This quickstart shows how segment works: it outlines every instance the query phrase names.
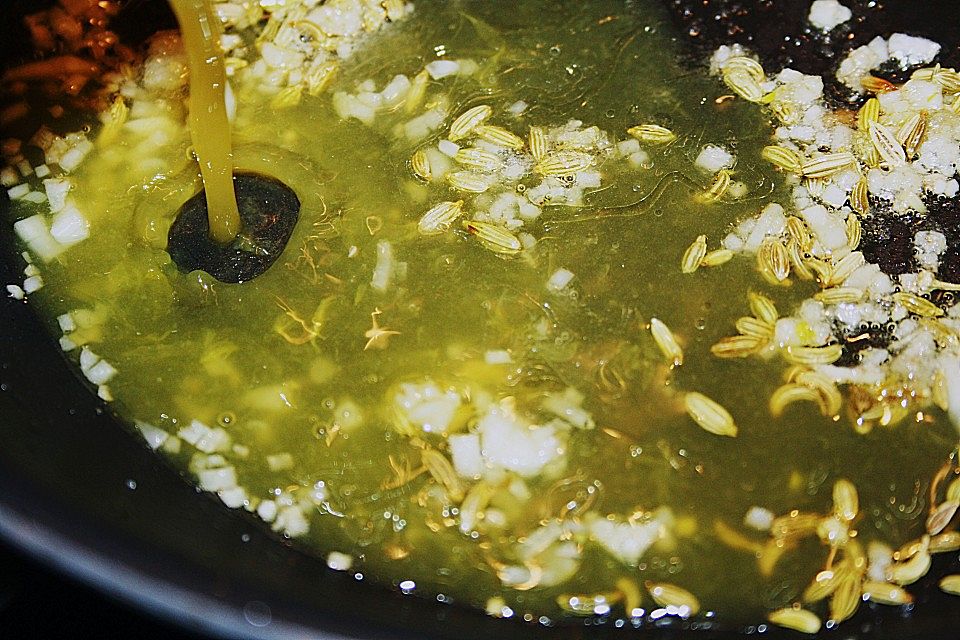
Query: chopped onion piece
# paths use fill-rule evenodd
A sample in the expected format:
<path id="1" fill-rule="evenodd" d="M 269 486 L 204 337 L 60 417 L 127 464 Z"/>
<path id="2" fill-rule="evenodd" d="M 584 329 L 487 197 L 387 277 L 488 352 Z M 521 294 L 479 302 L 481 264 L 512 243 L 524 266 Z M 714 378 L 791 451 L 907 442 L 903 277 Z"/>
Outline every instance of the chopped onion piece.
<path id="1" fill-rule="evenodd" d="M 107 382 L 115 376 L 117 371 L 114 367 L 104 360 L 101 360 L 85 370 L 84 374 L 91 383 L 101 385 Z"/>
<path id="2" fill-rule="evenodd" d="M 376 249 L 377 253 L 377 261 L 373 273 L 371 281 L 371 285 L 376 291 L 385 292 L 388 288 L 394 272 L 394 257 L 392 244 L 388 241 L 382 240 L 377 243 Z"/>
<path id="3" fill-rule="evenodd" d="M 76 324 L 72 315 L 68 312 L 61 315 L 57 317 L 57 321 L 60 328 L 63 333 L 67 333 L 76 330 Z"/>
<path id="4" fill-rule="evenodd" d="M 289 453 L 285 452 L 283 453 L 275 454 L 266 456 L 266 461 L 268 466 L 271 471 L 280 471 L 292 468 L 294 463 L 293 456 Z"/>
<path id="5" fill-rule="evenodd" d="M 142 435 L 150 448 L 156 450 L 166 442 L 170 437 L 169 433 L 151 424 L 137 420 L 135 425 Z"/>
<path id="6" fill-rule="evenodd" d="M 256 510 L 257 515 L 263 520 L 268 523 L 273 522 L 276 517 L 278 511 L 276 502 L 269 500 L 265 500 L 259 504 Z"/>
<path id="7" fill-rule="evenodd" d="M 32 293 L 38 290 L 43 287 L 43 281 L 42 277 L 38 275 L 34 275 L 29 277 L 25 279 L 23 285 L 23 289 L 27 294 Z"/>
<path id="8" fill-rule="evenodd" d="M 195 447 L 197 449 L 205 453 L 211 453 L 217 451 L 223 451 L 229 449 L 230 439 L 229 434 L 221 428 L 211 428 L 197 420 L 193 420 L 190 424 L 180 429 L 178 432 L 179 437 Z"/>
<path id="9" fill-rule="evenodd" d="M 220 468 L 203 470 L 198 473 L 198 483 L 201 488 L 207 491 L 220 491 L 233 488 L 237 486 L 237 480 L 234 467 L 230 466 Z"/>
<path id="10" fill-rule="evenodd" d="M 303 512 L 299 506 L 288 506 L 280 509 L 274 522 L 273 529 L 290 537 L 296 537 L 306 534 L 309 530 L 309 524 L 305 517 Z"/>
<path id="11" fill-rule="evenodd" d="M 7 193 L 10 200 L 18 200 L 24 198 L 31 190 L 29 183 L 23 183 L 8 189 Z"/>
<path id="12" fill-rule="evenodd" d="M 53 179 L 45 179 L 43 183 L 46 195 L 50 205 L 51 213 L 57 213 L 63 209 L 66 205 L 67 196 L 71 187 L 71 181 L 65 178 L 55 178 Z"/>
<path id="13" fill-rule="evenodd" d="M 475 434 L 459 434 L 449 436 L 448 441 L 454 468 L 461 477 L 478 479 L 483 474 L 484 464 L 480 446 L 480 437 Z"/>
<path id="14" fill-rule="evenodd" d="M 30 250 L 42 260 L 48 262 L 60 254 L 66 248 L 51 235 L 44 217 L 38 214 L 14 223 L 14 230 L 19 238 L 26 243 Z"/>
<path id="15" fill-rule="evenodd" d="M 328 554 L 327 559 L 327 566 L 331 569 L 339 571 L 347 571 L 352 567 L 353 557 L 344 553 L 333 551 Z"/>
<path id="16" fill-rule="evenodd" d="M 457 61 L 447 60 L 436 60 L 426 65 L 425 69 L 432 79 L 437 80 L 458 73 L 460 69 L 460 65 Z"/>
<path id="17" fill-rule="evenodd" d="M 239 508 L 245 505 L 248 499 L 246 490 L 241 487 L 234 487 L 222 490 L 217 492 L 220 499 L 228 508 Z"/>
<path id="18" fill-rule="evenodd" d="M 568 284 L 574 279 L 574 273 L 564 268 L 559 268 L 550 277 L 547 283 L 547 288 L 552 291 L 558 292 L 566 288 Z"/>
<path id="19" fill-rule="evenodd" d="M 85 373 L 100 361 L 100 357 L 97 355 L 86 346 L 81 350 L 79 363 L 82 371 Z"/>
<path id="20" fill-rule="evenodd" d="M 490 350 L 485 353 L 484 361 L 485 359 L 486 364 L 495 365 L 509 364 L 513 362 L 510 352 L 506 350 Z"/>

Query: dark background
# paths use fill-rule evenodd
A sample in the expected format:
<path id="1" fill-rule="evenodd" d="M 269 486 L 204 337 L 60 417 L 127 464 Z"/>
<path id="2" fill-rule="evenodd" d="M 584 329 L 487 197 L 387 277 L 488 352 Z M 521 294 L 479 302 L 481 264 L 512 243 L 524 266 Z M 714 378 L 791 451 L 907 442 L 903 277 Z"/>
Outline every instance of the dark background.
<path id="1" fill-rule="evenodd" d="M 201 640 L 201 636 L 191 634 L 123 604 L 88 587 L 54 572 L 4 543 L 0 543 L 0 637 L 21 639 L 122 638 L 181 640 Z"/>

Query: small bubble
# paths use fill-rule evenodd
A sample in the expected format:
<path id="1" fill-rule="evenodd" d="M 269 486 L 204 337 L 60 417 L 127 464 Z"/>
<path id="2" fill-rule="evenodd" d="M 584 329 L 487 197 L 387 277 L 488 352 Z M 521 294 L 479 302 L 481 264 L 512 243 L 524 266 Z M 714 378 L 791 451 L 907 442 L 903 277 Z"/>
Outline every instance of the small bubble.
<path id="1" fill-rule="evenodd" d="M 250 535 L 245 533 L 241 535 L 241 541 L 245 543 L 249 542 L 251 540 L 251 536 Z"/>
<path id="2" fill-rule="evenodd" d="M 250 601 L 244 606 L 243 611 L 244 617 L 249 624 L 256 627 L 267 627 L 272 621 L 272 610 L 266 603 L 259 601 Z"/>
<path id="3" fill-rule="evenodd" d="M 549 52 L 550 54 L 555 56 L 560 54 L 561 52 L 561 48 L 557 45 L 553 45 L 555 46 L 550 47 Z"/>
<path id="4" fill-rule="evenodd" d="M 229 411 L 225 411 L 218 416 L 217 419 L 218 424 L 223 427 L 226 427 L 236 422 L 237 418 L 233 412 Z"/>
<path id="5" fill-rule="evenodd" d="M 702 317 L 695 319 L 695 328 L 699 330 L 704 330 L 707 325 L 706 319 Z"/>
<path id="6" fill-rule="evenodd" d="M 125 484 L 126 487 L 130 490 L 135 490 L 137 487 L 137 483 L 136 481 L 132 479 L 128 479 Z"/>
<path id="7" fill-rule="evenodd" d="M 616 114 L 615 110 L 611 109 L 609 109 L 605 112 L 605 116 L 610 119 L 615 118 Z"/>

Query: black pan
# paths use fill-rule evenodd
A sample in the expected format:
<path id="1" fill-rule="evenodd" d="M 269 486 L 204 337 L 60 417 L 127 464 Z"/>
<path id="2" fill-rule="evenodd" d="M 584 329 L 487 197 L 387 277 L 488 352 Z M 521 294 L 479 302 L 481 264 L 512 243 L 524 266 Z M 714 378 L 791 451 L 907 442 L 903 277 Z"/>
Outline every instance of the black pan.
<path id="1" fill-rule="evenodd" d="M 45 563 L 100 590 L 189 629 L 218 638 L 599 638 L 699 639 L 740 638 L 762 632 L 764 637 L 792 638 L 800 635 L 769 628 L 731 628 L 700 622 L 667 621 L 667 628 L 621 629 L 579 621 L 560 629 L 493 619 L 478 612 L 396 593 L 361 577 L 330 571 L 322 560 L 291 548 L 246 514 L 224 508 L 217 499 L 197 491 L 117 420 L 72 370 L 29 302 L 0 299 L 0 537 Z M 683 28 L 696 32 L 694 45 L 707 49 L 731 38 L 745 43 L 751 29 L 765 38 L 753 44 L 780 61 L 795 57 L 813 72 L 823 54 L 838 44 L 806 39 L 816 53 L 780 39 L 782 30 L 797 29 L 808 2 L 691 2 L 668 0 Z M 960 637 L 960 599 L 942 595 L 930 577 L 913 589 L 919 605 L 900 609 L 864 605 L 854 619 L 822 636 L 833 638 L 953 640 Z M 903 0 L 883 8 L 917 35 L 929 34 L 948 45 L 945 57 L 957 55 L 960 26 L 935 10 L 954 8 L 956 1 L 926 2 Z M 0 9 L 4 33 L 0 47 L 0 67 L 22 58 L 23 42 L 15 27 L 21 15 L 44 6 L 44 1 L 4 0 Z M 0 193 L 0 285 L 19 281 L 24 266 L 13 240 L 5 191 Z M 141 37 L 170 21 L 163 3 L 134 0 L 121 19 L 124 29 Z M 957 553 L 936 559 L 931 576 L 960 571 Z M 855 42 L 884 27 L 881 17 L 853 37 Z M 873 15 L 876 11 L 859 2 L 858 15 Z"/>

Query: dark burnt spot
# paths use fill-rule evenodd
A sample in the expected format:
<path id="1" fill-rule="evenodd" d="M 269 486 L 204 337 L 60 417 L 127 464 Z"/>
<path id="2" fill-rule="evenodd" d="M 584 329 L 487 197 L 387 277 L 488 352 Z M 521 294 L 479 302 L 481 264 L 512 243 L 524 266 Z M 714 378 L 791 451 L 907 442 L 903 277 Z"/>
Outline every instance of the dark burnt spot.
<path id="1" fill-rule="evenodd" d="M 848 336 L 844 342 L 841 358 L 832 364 L 837 366 L 848 367 L 858 366 L 861 358 L 860 353 L 869 348 L 886 348 L 892 340 L 892 327 L 886 325 L 872 324 L 865 324 L 861 325 L 860 330 Z M 842 336 L 842 328 L 835 326 L 834 333 Z"/>
<path id="2" fill-rule="evenodd" d="M 956 0 L 929 0 L 922 3 L 860 0 L 843 2 L 854 12 L 851 19 L 825 34 L 814 28 L 806 21 L 811 2 L 786 2 L 778 0 L 665 0 L 675 21 L 683 33 L 688 35 L 700 56 L 707 56 L 720 45 L 740 43 L 755 51 L 768 69 L 792 68 L 804 73 L 824 76 L 826 98 L 837 104 L 860 100 L 835 79 L 835 69 L 850 50 L 868 43 L 877 36 L 887 37 L 893 33 L 901 32 L 933 39 L 944 46 L 938 59 L 944 66 L 960 66 L 960 33 L 953 20 L 946 18 L 956 12 Z M 892 81 L 904 81 L 904 72 L 880 69 L 880 75 Z"/>
<path id="3" fill-rule="evenodd" d="M 947 67 L 960 67 L 960 32 L 955 21 L 946 18 L 956 11 L 956 0 L 931 0 L 923 3 L 859 0 L 843 2 L 853 11 L 853 18 L 825 35 L 806 22 L 811 3 L 768 0 L 665 0 L 682 33 L 688 35 L 698 57 L 708 57 L 719 45 L 739 43 L 756 52 L 767 69 L 773 71 L 786 67 L 823 77 L 825 99 L 835 107 L 855 108 L 865 100 L 836 80 L 835 73 L 840 62 L 850 50 L 868 43 L 877 36 L 887 37 L 898 32 L 929 38 L 941 44 L 942 48 L 936 61 Z M 880 202 L 874 201 L 873 214 L 864 220 L 861 249 L 867 259 L 878 264 L 885 273 L 894 276 L 916 270 L 913 239 L 918 230 L 936 230 L 945 234 L 949 248 L 942 259 L 938 277 L 949 282 L 960 282 L 960 203 L 955 199 L 936 199 L 929 202 L 927 215 L 900 215 L 887 211 Z M 902 70 L 891 63 L 874 70 L 875 75 L 896 84 L 909 79 L 913 69 Z"/>
<path id="4" fill-rule="evenodd" d="M 897 214 L 875 201 L 872 208 L 876 212 L 862 221 L 863 233 L 860 248 L 867 260 L 878 264 L 883 271 L 892 276 L 917 271 L 919 267 L 915 259 L 914 236 L 920 231 L 938 231 L 944 234 L 948 248 L 942 256 L 937 274 L 939 279 L 949 282 L 960 283 L 960 201 L 956 198 L 928 198 L 926 214 Z"/>
<path id="5" fill-rule="evenodd" d="M 956 198 L 934 198 L 927 201 L 928 211 L 926 219 L 925 229 L 931 229 L 939 231 L 945 235 L 947 243 L 947 249 L 941 257 L 938 273 L 938 278 L 944 281 L 954 283 L 960 283 L 960 201 Z"/>
<path id="6" fill-rule="evenodd" d="M 941 257 L 940 267 L 938 271 L 938 278 L 946 282 L 955 283 L 960 283 L 960 247 L 956 243 L 949 244 L 947 249 Z"/>
<path id="7" fill-rule="evenodd" d="M 909 80 L 915 68 L 901 69 L 894 61 L 888 61 L 873 71 L 872 75 L 876 77 L 881 78 L 895 84 L 902 84 Z"/>
<path id="8" fill-rule="evenodd" d="M 930 293 L 930 300 L 935 304 L 946 311 L 957 302 L 958 293 L 956 292 L 938 290 Z"/>
<path id="9" fill-rule="evenodd" d="M 862 220 L 862 238 L 860 248 L 866 259 L 879 265 L 882 271 L 892 276 L 898 275 L 916 270 L 913 239 L 918 227 L 915 219 L 887 212 L 881 212 Z"/>

